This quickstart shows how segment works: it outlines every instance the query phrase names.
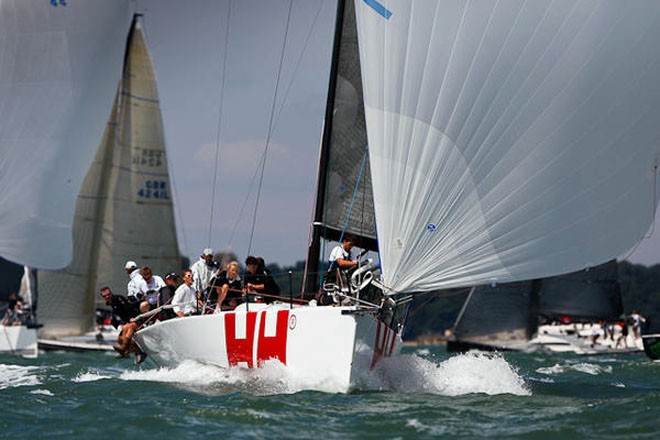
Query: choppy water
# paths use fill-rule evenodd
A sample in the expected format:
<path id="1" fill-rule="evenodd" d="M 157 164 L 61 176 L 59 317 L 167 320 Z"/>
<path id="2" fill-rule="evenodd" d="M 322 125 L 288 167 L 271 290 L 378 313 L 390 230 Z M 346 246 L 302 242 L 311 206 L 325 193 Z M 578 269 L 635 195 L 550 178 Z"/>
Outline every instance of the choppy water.
<path id="1" fill-rule="evenodd" d="M 316 383 L 313 377 L 292 377 L 278 364 L 259 370 L 222 370 L 198 364 L 184 365 L 176 369 L 158 369 L 147 362 L 136 368 L 127 360 L 115 360 L 112 354 L 82 353 L 41 353 L 38 360 L 25 360 L 7 356 L 0 356 L 0 438 L 30 438 L 47 436 L 54 438 L 230 438 L 234 439 L 383 438 L 391 439 L 500 437 L 533 439 L 568 438 L 657 438 L 660 403 L 660 365 L 639 354 L 585 357 L 519 354 L 483 355 L 448 355 L 443 348 L 407 349 L 399 360 L 384 365 L 377 378 L 363 378 L 363 389 L 349 394 L 337 393 L 332 384 Z"/>

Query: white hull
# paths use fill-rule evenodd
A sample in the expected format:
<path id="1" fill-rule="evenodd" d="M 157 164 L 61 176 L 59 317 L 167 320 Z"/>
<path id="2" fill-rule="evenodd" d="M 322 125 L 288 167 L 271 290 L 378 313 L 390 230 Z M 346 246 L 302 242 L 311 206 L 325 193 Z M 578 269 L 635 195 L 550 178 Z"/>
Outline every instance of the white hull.
<path id="1" fill-rule="evenodd" d="M 351 307 L 322 307 L 250 304 L 248 312 L 242 304 L 237 310 L 215 314 L 178 318 L 156 323 L 138 332 L 134 339 L 158 366 L 174 367 L 187 360 L 192 360 L 225 368 L 236 366 L 255 368 L 272 359 L 277 359 L 295 374 L 305 375 L 312 374 L 317 378 L 336 384 L 342 389 L 349 390 L 360 372 L 368 371 L 374 367 L 381 358 L 397 354 L 401 347 L 400 335 L 377 319 L 375 313 Z"/>
<path id="2" fill-rule="evenodd" d="M 4 326 L 0 325 L 0 354 L 10 354 L 19 355 L 26 358 L 37 358 L 38 354 L 37 337 L 37 330 L 34 328 L 29 328 L 25 325 L 17 326 Z"/>
<path id="3" fill-rule="evenodd" d="M 605 338 L 599 323 L 586 323 L 584 324 L 544 325 L 539 327 L 537 336 L 528 343 L 531 351 L 539 350 L 551 352 L 584 354 L 583 355 L 605 354 L 638 352 L 644 350 L 641 338 L 635 338 L 631 330 L 626 338 L 621 338 L 620 328 L 616 325 L 614 336 Z"/>
<path id="4" fill-rule="evenodd" d="M 80 336 L 64 337 L 55 339 L 51 338 L 38 338 L 38 345 L 39 349 L 49 351 L 114 351 L 113 346 L 117 341 L 119 332 L 113 328 L 111 330 L 105 329 L 101 332 L 90 332 Z"/>

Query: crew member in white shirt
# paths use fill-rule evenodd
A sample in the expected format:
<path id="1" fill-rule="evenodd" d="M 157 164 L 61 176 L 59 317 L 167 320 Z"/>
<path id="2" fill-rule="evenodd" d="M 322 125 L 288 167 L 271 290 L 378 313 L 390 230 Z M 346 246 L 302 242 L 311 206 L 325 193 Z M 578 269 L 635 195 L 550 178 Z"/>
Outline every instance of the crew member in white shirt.
<path id="1" fill-rule="evenodd" d="M 125 265 L 125 269 L 129 279 L 127 286 L 127 297 L 132 304 L 139 304 L 139 302 L 145 299 L 145 295 L 148 290 L 146 282 L 140 273 L 140 271 L 137 265 L 134 261 L 127 261 Z"/>
<path id="2" fill-rule="evenodd" d="M 189 315 L 195 311 L 196 297 L 196 292 L 193 286 L 193 278 L 192 271 L 186 269 L 182 275 L 183 284 L 180 285 L 175 292 L 174 296 L 171 303 L 174 306 L 173 309 L 176 314 L 181 317 Z"/>
<path id="3" fill-rule="evenodd" d="M 193 286 L 198 294 L 198 298 L 201 298 L 201 295 L 204 294 L 207 288 L 209 281 L 217 269 L 217 263 L 213 259 L 213 249 L 209 248 L 205 248 L 202 253 L 199 260 L 194 263 L 190 268 L 193 275 Z"/>

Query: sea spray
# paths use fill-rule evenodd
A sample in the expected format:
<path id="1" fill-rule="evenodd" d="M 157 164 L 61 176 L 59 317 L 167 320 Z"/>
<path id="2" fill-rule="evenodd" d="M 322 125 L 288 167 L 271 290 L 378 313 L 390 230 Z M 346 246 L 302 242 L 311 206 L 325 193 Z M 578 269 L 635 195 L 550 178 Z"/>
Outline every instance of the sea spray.
<path id="1" fill-rule="evenodd" d="M 418 393 L 422 392 L 453 396 L 466 394 L 483 393 L 490 395 L 500 394 L 531 395 L 530 389 L 514 366 L 510 365 L 500 354 L 468 353 L 454 356 L 440 362 L 424 358 L 416 355 L 404 355 L 385 360 L 379 369 L 381 376 L 386 378 L 386 382 L 393 391 Z"/>
<path id="2" fill-rule="evenodd" d="M 187 361 L 175 368 L 156 368 L 122 372 L 119 379 L 130 381 L 150 381 L 176 384 L 184 388 L 211 395 L 224 395 L 239 392 L 255 395 L 289 394 L 309 390 L 331 393 L 341 393 L 363 391 L 389 391 L 456 395 L 476 393 L 526 395 L 531 394 L 529 388 L 513 366 L 498 354 L 482 354 L 471 353 L 456 356 L 441 362 L 415 355 L 402 355 L 383 359 L 373 370 L 366 368 L 357 370 L 356 380 L 350 390 L 344 389 L 340 382 L 321 380 L 312 374 L 302 374 L 275 361 L 267 362 L 262 368 L 250 369 L 239 367 L 224 368 Z"/>
<path id="3" fill-rule="evenodd" d="M 184 388 L 211 395 L 224 395 L 238 392 L 263 396 L 279 394 L 290 394 L 306 390 L 311 390 L 335 393 L 346 391 L 338 384 L 331 381 L 323 381 L 311 374 L 305 375 L 287 367 L 276 361 L 266 362 L 261 368 L 251 369 L 238 366 L 228 368 L 224 368 L 198 363 L 194 361 L 187 361 L 174 368 L 158 368 L 135 371 L 126 371 L 121 374 L 120 379 L 131 381 L 152 381 L 176 384 Z"/>
<path id="4" fill-rule="evenodd" d="M 0 364 L 0 390 L 17 387 L 28 386 L 32 386 L 42 384 L 37 373 L 40 369 L 39 367 L 2 364 Z"/>

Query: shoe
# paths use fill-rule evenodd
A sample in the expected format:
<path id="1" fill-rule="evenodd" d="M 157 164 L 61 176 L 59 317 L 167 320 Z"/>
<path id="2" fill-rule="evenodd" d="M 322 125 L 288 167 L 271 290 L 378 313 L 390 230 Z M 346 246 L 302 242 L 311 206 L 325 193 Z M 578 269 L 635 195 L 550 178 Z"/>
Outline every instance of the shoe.
<path id="1" fill-rule="evenodd" d="M 115 351 L 119 353 L 124 353 L 125 349 L 126 348 L 123 348 L 119 345 L 114 344 L 112 346 Z"/>
<path id="2" fill-rule="evenodd" d="M 147 354 L 141 351 L 135 354 L 135 359 L 134 361 L 135 365 L 138 365 L 142 363 L 146 359 L 147 355 Z"/>
<path id="3" fill-rule="evenodd" d="M 128 355 L 128 353 L 126 352 L 119 352 L 116 356 L 115 354 L 115 359 L 122 359 L 127 357 Z"/>

